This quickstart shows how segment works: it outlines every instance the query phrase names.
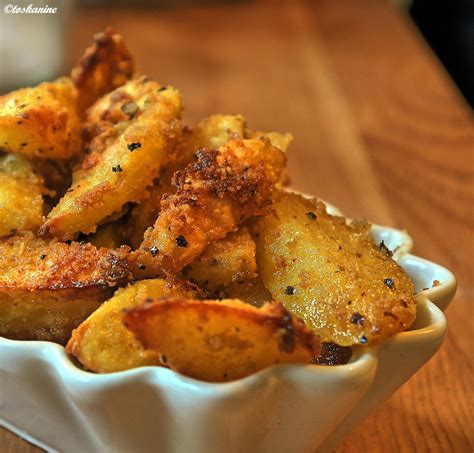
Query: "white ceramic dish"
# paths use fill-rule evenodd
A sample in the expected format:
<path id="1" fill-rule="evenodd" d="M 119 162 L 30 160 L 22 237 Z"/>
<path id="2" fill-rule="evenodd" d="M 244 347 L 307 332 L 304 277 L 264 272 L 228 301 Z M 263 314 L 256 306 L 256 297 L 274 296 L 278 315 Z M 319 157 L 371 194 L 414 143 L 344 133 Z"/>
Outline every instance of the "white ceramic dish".
<path id="1" fill-rule="evenodd" d="M 454 296 L 456 284 L 453 274 L 441 266 L 409 254 L 413 242 L 405 232 L 375 225 L 372 230 L 375 242 L 384 241 L 415 283 L 418 305 L 416 321 L 411 330 L 396 335 L 378 347 L 368 347 L 345 365 L 334 367 L 307 365 L 276 365 L 241 380 L 220 384 L 205 383 L 185 377 L 165 368 L 147 367 L 104 375 L 93 374 L 76 367 L 61 346 L 46 342 L 22 342 L 0 338 L 0 424 L 42 447 L 53 451 L 76 452 L 181 452 L 185 453 L 244 452 L 329 452 L 362 419 L 380 403 L 391 395 L 419 368 L 433 356 L 441 344 L 446 330 L 446 320 L 442 312 Z M 432 280 L 439 280 L 443 285 L 432 288 Z"/>

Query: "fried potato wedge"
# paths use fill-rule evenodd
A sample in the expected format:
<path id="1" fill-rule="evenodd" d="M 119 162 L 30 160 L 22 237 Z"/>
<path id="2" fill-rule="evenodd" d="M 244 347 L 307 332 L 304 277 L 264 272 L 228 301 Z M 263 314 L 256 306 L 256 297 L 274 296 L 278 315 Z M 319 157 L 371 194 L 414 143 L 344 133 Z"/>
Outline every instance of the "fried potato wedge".
<path id="1" fill-rule="evenodd" d="M 197 162 L 176 173 L 174 181 L 177 188 L 176 193 L 167 197 L 162 200 L 160 215 L 152 228 L 147 231 L 143 242 L 138 250 L 132 254 L 132 261 L 157 272 L 167 271 L 175 274 L 200 255 L 209 244 L 226 236 L 229 232 L 236 231 L 239 224 L 247 218 L 266 213 L 272 201 L 272 194 L 281 174 L 285 161 L 283 153 L 278 149 L 273 147 L 268 140 L 231 140 L 217 151 L 202 149 L 196 153 Z"/>
<path id="2" fill-rule="evenodd" d="M 133 75 L 135 68 L 134 60 L 130 52 L 124 42 L 122 36 L 109 27 L 106 31 L 95 35 L 93 43 L 85 52 L 79 63 L 71 72 L 71 77 L 80 94 L 78 101 L 80 110 L 83 111 L 102 96 L 127 82 Z"/>
<path id="3" fill-rule="evenodd" d="M 32 232 L 24 232 L 0 240 L 0 335 L 8 338 L 26 340 L 44 340 L 57 342 L 63 344 L 67 341 L 73 329 L 111 295 L 114 287 L 125 282 L 130 274 L 124 258 L 128 250 L 122 249 L 113 252 L 105 249 L 97 249 L 90 244 L 47 242 L 34 236 Z"/>
<path id="4" fill-rule="evenodd" d="M 298 319 L 292 316 L 278 303 L 270 303 L 259 309 L 237 300 L 211 301 L 199 301 L 180 298 L 156 301 L 126 311 L 123 322 L 133 333 L 146 350 L 158 354 L 162 364 L 185 375 L 201 380 L 215 382 L 229 381 L 242 378 L 276 363 L 308 363 L 319 354 L 319 343 L 316 336 Z"/>
<path id="5" fill-rule="evenodd" d="M 233 282 L 249 280 L 255 277 L 257 268 L 256 261 L 256 247 L 247 227 L 240 227 L 238 231 L 230 233 L 224 238 L 211 243 L 200 256 L 184 268 L 182 273 L 187 278 L 205 288 L 211 290 L 217 288 L 226 286 Z"/>
<path id="6" fill-rule="evenodd" d="M 19 153 L 36 158 L 47 158 L 66 159 L 79 152 L 81 147 L 80 134 L 80 113 L 77 107 L 77 90 L 69 77 L 64 77 L 52 82 L 45 82 L 33 88 L 25 88 L 0 96 L 0 148 L 7 152 Z"/>
<path id="7" fill-rule="evenodd" d="M 179 123 L 182 107 L 180 93 L 169 86 L 166 90 L 159 90 L 141 97 L 136 104 L 138 110 L 132 118 L 120 122 L 103 132 L 92 140 L 89 153 L 78 169 L 73 172 L 73 182 L 71 188 L 49 214 L 46 221 L 39 230 L 39 234 L 46 237 L 57 237 L 63 240 L 72 239 L 80 232 L 87 234 L 94 232 L 101 221 L 114 213 L 119 212 L 126 203 L 139 201 L 147 195 L 147 188 L 158 174 L 162 165 L 173 154 L 175 141 L 179 140 L 181 128 Z"/>
<path id="8" fill-rule="evenodd" d="M 0 157 L 0 237 L 10 234 L 15 230 L 27 230 L 36 231 L 43 221 L 43 200 L 42 195 L 43 187 L 41 178 L 35 175 L 29 162 L 23 155 L 7 154 Z"/>
<path id="9" fill-rule="evenodd" d="M 252 231 L 257 247 L 257 263 L 262 280 L 274 298 L 282 302 L 289 311 L 298 316 L 326 342 L 333 342 L 342 346 L 377 343 L 409 327 L 415 318 L 416 307 L 413 299 L 414 285 L 404 270 L 373 242 L 370 236 L 370 227 L 365 221 L 347 225 L 345 219 L 328 215 L 324 204 L 292 193 L 282 193 L 281 199 L 274 203 L 272 213 L 255 221 Z"/>
<path id="10" fill-rule="evenodd" d="M 175 172 L 182 169 L 193 161 L 196 151 L 201 148 L 216 149 L 224 145 L 231 139 L 242 138 L 244 131 L 245 122 L 240 115 L 212 115 L 201 120 L 192 130 L 186 127 L 183 131 L 183 139 L 176 153 L 176 159 L 165 166 L 159 178 L 149 190 L 149 196 L 134 207 L 131 212 L 129 220 L 125 228 L 125 232 L 132 247 L 138 248 L 143 240 L 145 231 L 155 223 L 161 208 L 161 198 L 166 194 L 171 194 L 175 192 L 175 188 L 172 183 L 172 178 Z"/>
<path id="11" fill-rule="evenodd" d="M 141 281 L 119 290 L 78 327 L 73 333 L 67 345 L 66 351 L 73 355 L 88 369 L 100 373 L 114 372 L 141 366 L 161 364 L 159 356 L 156 352 L 144 350 L 134 336 L 122 323 L 123 310 L 135 307 L 152 298 L 158 299 L 164 297 L 195 297 L 199 294 L 192 287 L 183 282 L 169 278 L 167 281 L 159 279 Z"/>
<path id="12" fill-rule="evenodd" d="M 96 35 L 93 45 L 86 51 L 79 64 L 72 72 L 72 78 L 64 77 L 52 82 L 46 82 L 31 88 L 25 88 L 0 96 L 0 146 L 4 151 L 24 154 L 31 157 L 40 158 L 67 159 L 81 151 L 81 119 L 85 110 L 102 95 L 125 83 L 132 76 L 134 69 L 133 60 L 121 37 L 111 29 Z"/>

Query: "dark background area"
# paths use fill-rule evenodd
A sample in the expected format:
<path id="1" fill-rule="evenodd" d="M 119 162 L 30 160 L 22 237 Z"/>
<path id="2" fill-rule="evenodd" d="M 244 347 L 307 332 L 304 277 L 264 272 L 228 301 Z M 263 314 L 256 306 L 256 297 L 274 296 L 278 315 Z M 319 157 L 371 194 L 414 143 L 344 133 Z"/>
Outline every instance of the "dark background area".
<path id="1" fill-rule="evenodd" d="M 474 0 L 414 0 L 409 12 L 412 18 L 461 91 L 472 108 L 474 104 Z"/>

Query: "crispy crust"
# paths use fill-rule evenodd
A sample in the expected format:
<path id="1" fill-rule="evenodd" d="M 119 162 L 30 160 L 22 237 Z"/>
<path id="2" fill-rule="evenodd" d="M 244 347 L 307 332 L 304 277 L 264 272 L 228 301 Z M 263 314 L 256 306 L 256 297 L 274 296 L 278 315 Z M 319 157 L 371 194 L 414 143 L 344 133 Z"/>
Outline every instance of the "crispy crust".
<path id="1" fill-rule="evenodd" d="M 80 94 L 79 104 L 82 112 L 96 100 L 96 99 L 122 85 L 131 78 L 134 72 L 135 66 L 134 60 L 122 37 L 110 27 L 106 31 L 95 35 L 93 44 L 86 50 L 78 65 L 71 71 L 71 77 Z"/>
<path id="2" fill-rule="evenodd" d="M 22 232 L 0 240 L 0 291 L 11 290 L 25 290 L 29 291 L 75 289 L 90 287 L 114 287 L 128 279 L 129 269 L 124 259 L 129 251 L 126 247 L 113 251 L 105 249 L 98 249 L 90 244 L 74 242 L 68 244 L 55 241 L 45 241 L 36 237 L 32 233 Z"/>
<path id="3" fill-rule="evenodd" d="M 145 238 L 138 251 L 133 254 L 132 259 L 136 264 L 146 265 L 150 270 L 159 273 L 165 270 L 171 273 L 176 273 L 198 256 L 213 241 L 223 238 L 247 218 L 266 213 L 272 201 L 272 194 L 281 174 L 285 161 L 283 153 L 265 140 L 231 140 L 217 151 L 202 149 L 197 152 L 197 162 L 188 166 L 183 170 L 175 174 L 174 183 L 177 188 L 176 193 L 162 199 L 160 215 L 153 228 L 146 231 Z"/>
<path id="4" fill-rule="evenodd" d="M 18 339 L 37 339 L 54 341 L 64 343 L 77 325 L 111 295 L 115 287 L 126 283 L 129 277 L 129 269 L 124 259 L 129 249 L 124 248 L 113 251 L 98 249 L 90 244 L 47 242 L 35 237 L 32 233 L 24 232 L 0 240 L 0 335 Z"/>
<path id="5" fill-rule="evenodd" d="M 216 149 L 224 145 L 231 139 L 241 139 L 244 133 L 245 121 L 241 115 L 212 115 L 201 120 L 192 130 L 186 127 L 183 128 L 182 140 L 176 148 L 175 159 L 164 167 L 158 179 L 149 190 L 149 196 L 132 209 L 129 220 L 125 228 L 125 233 L 134 248 L 138 248 L 143 240 L 145 231 L 155 223 L 161 208 L 161 198 L 166 194 L 175 193 L 175 187 L 171 182 L 176 171 L 181 170 L 195 159 L 195 152 L 203 148 Z"/>

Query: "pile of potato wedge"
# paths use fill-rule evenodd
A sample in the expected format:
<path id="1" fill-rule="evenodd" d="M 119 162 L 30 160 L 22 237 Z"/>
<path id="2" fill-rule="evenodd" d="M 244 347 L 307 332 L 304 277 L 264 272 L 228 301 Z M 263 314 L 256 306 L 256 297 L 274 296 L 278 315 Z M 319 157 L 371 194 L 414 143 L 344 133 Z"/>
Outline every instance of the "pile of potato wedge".
<path id="1" fill-rule="evenodd" d="M 330 216 L 321 200 L 304 198 L 285 189 L 287 149 L 293 137 L 288 133 L 251 131 L 241 115 L 213 114 L 190 126 L 183 123 L 181 93 L 176 89 L 135 73 L 134 60 L 122 37 L 110 28 L 98 35 L 69 76 L 0 96 L 0 336 L 20 340 L 40 340 L 58 342 L 88 370 L 103 374 L 148 365 L 168 367 L 193 378 L 217 382 L 242 378 L 275 363 L 336 364 L 348 361 L 351 349 L 376 344 L 409 327 L 415 318 L 414 286 L 385 245 L 372 242 L 369 223 Z"/>

